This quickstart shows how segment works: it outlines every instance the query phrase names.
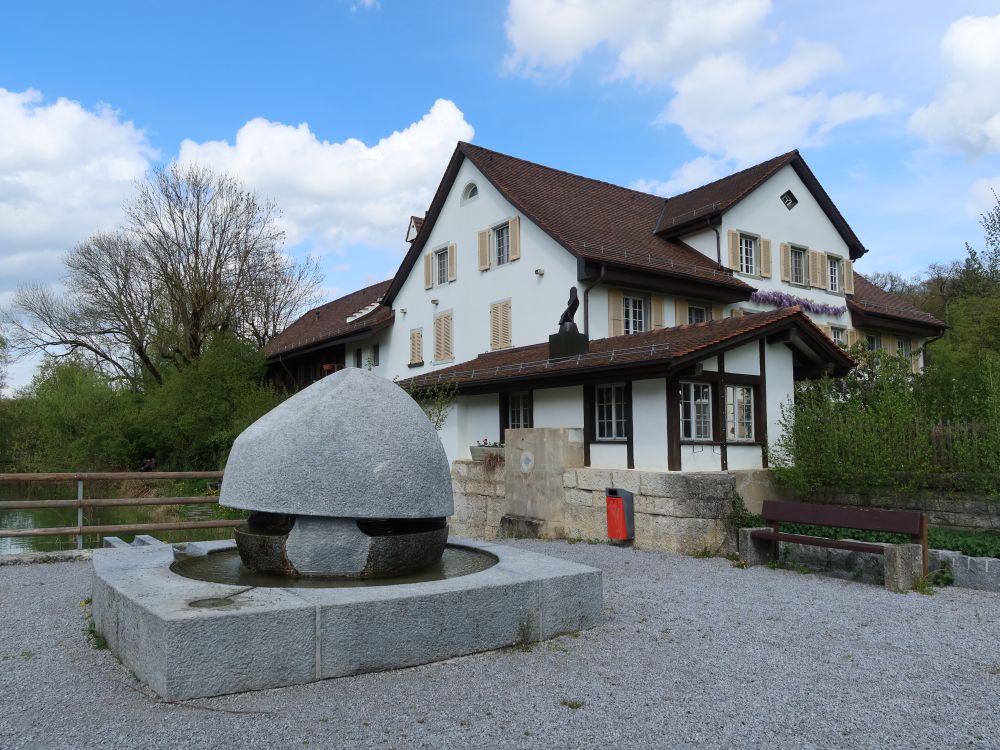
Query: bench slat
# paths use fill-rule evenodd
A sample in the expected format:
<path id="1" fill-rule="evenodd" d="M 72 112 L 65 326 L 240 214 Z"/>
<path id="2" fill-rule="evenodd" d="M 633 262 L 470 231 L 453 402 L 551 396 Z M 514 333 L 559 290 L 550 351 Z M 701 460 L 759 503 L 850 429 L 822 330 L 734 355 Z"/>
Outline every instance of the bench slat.
<path id="1" fill-rule="evenodd" d="M 850 507 L 830 505 L 820 505 L 767 500 L 763 502 L 762 515 L 767 522 L 796 523 L 913 535 L 921 534 L 921 521 L 923 514 L 919 512 L 881 509 L 861 509 Z"/>
<path id="2" fill-rule="evenodd" d="M 751 532 L 751 537 L 755 539 L 796 543 L 814 546 L 842 549 L 880 554 L 884 554 L 884 549 L 882 545 L 850 540 L 839 540 L 803 535 L 782 533 L 771 530 L 755 530 Z"/>

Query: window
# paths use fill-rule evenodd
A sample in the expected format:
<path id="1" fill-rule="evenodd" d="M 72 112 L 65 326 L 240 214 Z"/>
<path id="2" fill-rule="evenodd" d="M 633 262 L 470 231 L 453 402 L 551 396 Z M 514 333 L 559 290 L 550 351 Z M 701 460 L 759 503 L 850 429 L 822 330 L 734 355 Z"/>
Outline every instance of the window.
<path id="1" fill-rule="evenodd" d="M 439 362 L 448 361 L 454 359 L 453 348 L 453 320 L 451 311 L 434 316 L 434 361 Z"/>
<path id="2" fill-rule="evenodd" d="M 596 386 L 596 411 L 597 437 L 600 440 L 627 440 L 625 384 L 612 384 Z"/>
<path id="3" fill-rule="evenodd" d="M 379 365 L 380 347 L 377 343 L 372 345 L 372 349 L 371 353 L 370 364 L 373 367 L 378 367 Z"/>
<path id="4" fill-rule="evenodd" d="M 789 210 L 793 209 L 797 205 L 798 201 L 794 195 L 791 190 L 787 190 L 779 197 L 785 207 Z"/>
<path id="5" fill-rule="evenodd" d="M 897 338 L 897 351 L 901 356 L 910 357 L 911 355 L 911 341 L 907 338 Z"/>
<path id="6" fill-rule="evenodd" d="M 828 290 L 832 292 L 841 292 L 843 287 L 842 263 L 840 258 L 827 256 L 828 268 Z"/>
<path id="7" fill-rule="evenodd" d="M 496 260 L 496 265 L 502 265 L 510 262 L 510 231 L 509 222 L 496 227 L 492 229 L 493 235 L 494 256 Z"/>
<path id="8" fill-rule="evenodd" d="M 806 249 L 800 248 L 792 247 L 790 251 L 790 280 L 792 284 L 802 285 L 806 285 Z"/>
<path id="9" fill-rule="evenodd" d="M 417 366 L 423 364 L 422 335 L 422 329 L 418 328 L 410 330 L 410 353 L 409 366 Z"/>
<path id="10" fill-rule="evenodd" d="M 847 333 L 846 329 L 839 327 L 831 327 L 830 329 L 832 341 L 844 349 L 847 345 Z"/>
<path id="11" fill-rule="evenodd" d="M 532 426 L 532 401 L 530 392 L 510 393 L 508 407 L 508 425 L 510 429 L 529 428 Z"/>
<path id="12" fill-rule="evenodd" d="M 756 255 L 757 253 L 757 238 L 747 235 L 741 234 L 739 238 L 739 264 L 741 273 L 751 275 L 756 275 L 757 271 Z"/>
<path id="13" fill-rule="evenodd" d="M 355 350 L 354 357 L 354 366 L 359 369 L 363 367 L 363 349 L 359 348 Z"/>
<path id="14" fill-rule="evenodd" d="M 448 283 L 449 279 L 449 256 L 448 249 L 446 248 L 436 252 L 434 257 L 435 267 L 435 285 L 442 285 Z"/>
<path id="15" fill-rule="evenodd" d="M 753 386 L 726 386 L 727 419 L 727 436 L 729 441 L 737 442 L 754 440 L 753 395 Z"/>
<path id="16" fill-rule="evenodd" d="M 703 323 L 710 319 L 707 307 L 688 304 L 687 308 L 688 312 L 687 321 L 688 324 L 692 324 Z"/>
<path id="17" fill-rule="evenodd" d="M 866 334 L 866 341 L 868 350 L 872 351 L 876 351 L 882 349 L 881 337 L 877 334 Z"/>
<path id="18" fill-rule="evenodd" d="M 463 190 L 461 203 L 464 204 L 478 197 L 479 192 L 478 187 L 474 182 L 470 182 Z"/>
<path id="19" fill-rule="evenodd" d="M 701 383 L 682 383 L 681 414 L 681 426 L 682 438 L 686 440 L 712 440 L 712 428 L 711 385 Z"/>
<path id="20" fill-rule="evenodd" d="M 647 330 L 647 319 L 648 299 L 644 297 L 627 294 L 623 296 L 623 333 L 627 335 L 643 332 Z"/>
<path id="21" fill-rule="evenodd" d="M 490 351 L 512 347 L 512 333 L 511 304 L 510 299 L 494 303 L 490 306 Z"/>

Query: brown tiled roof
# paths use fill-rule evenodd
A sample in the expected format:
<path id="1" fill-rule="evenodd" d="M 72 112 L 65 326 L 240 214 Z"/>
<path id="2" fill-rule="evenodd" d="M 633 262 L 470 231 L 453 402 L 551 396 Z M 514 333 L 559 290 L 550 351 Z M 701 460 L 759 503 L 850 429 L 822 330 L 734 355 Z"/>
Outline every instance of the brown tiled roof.
<path id="1" fill-rule="evenodd" d="M 663 198 L 551 168 L 466 143 L 460 143 L 458 148 L 513 205 L 577 257 L 631 266 L 673 276 L 685 276 L 737 288 L 750 288 L 713 260 L 684 243 L 659 237 L 653 233 L 664 204 Z"/>
<path id="2" fill-rule="evenodd" d="M 360 332 L 380 329 L 392 323 L 393 315 L 391 308 L 380 305 L 370 312 L 350 322 L 347 318 L 375 303 L 384 296 L 391 283 L 391 279 L 370 286 L 310 310 L 291 324 L 281 333 L 270 341 L 264 348 L 265 355 L 270 358 L 312 345 Z"/>
<path id="3" fill-rule="evenodd" d="M 855 259 L 867 252 L 862 244 L 797 150 L 794 150 L 668 199 L 656 227 L 656 232 L 667 237 L 689 230 L 692 224 L 711 216 L 722 214 L 737 204 L 783 167 L 790 164 L 812 194 L 849 247 L 851 257 Z"/>
<path id="4" fill-rule="evenodd" d="M 519 378 L 537 378 L 579 371 L 619 368 L 649 364 L 677 365 L 712 350 L 754 339 L 784 325 L 796 325 L 810 336 L 815 346 L 824 350 L 840 371 L 847 371 L 854 362 L 819 330 L 813 322 L 796 306 L 771 311 L 721 319 L 704 323 L 665 328 L 639 334 L 592 340 L 588 354 L 552 360 L 548 359 L 548 343 L 544 343 L 482 354 L 469 361 L 404 380 L 400 384 L 406 387 L 420 387 L 436 383 L 483 384 Z"/>
<path id="5" fill-rule="evenodd" d="M 879 288 L 855 271 L 854 276 L 854 295 L 848 299 L 848 306 L 853 310 L 931 326 L 942 330 L 946 328 L 946 324 L 929 314 L 919 309 L 900 298 Z"/>

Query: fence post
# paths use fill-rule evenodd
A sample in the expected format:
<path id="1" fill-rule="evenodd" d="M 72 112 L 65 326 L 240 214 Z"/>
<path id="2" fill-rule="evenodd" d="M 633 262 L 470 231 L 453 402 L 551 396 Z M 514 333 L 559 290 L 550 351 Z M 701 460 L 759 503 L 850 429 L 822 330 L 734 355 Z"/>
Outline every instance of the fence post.
<path id="1" fill-rule="evenodd" d="M 81 479 L 77 479 L 77 499 L 80 503 L 77 507 L 77 520 L 78 532 L 76 536 L 76 547 L 79 551 L 83 549 L 83 533 L 78 529 L 82 529 L 84 520 L 84 515 L 82 501 L 84 498 L 84 481 Z"/>

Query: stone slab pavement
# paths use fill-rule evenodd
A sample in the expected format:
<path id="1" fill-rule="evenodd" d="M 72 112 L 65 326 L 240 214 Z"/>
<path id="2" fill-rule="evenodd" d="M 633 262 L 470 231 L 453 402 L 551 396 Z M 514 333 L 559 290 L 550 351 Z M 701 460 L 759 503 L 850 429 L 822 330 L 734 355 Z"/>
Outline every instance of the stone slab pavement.
<path id="1" fill-rule="evenodd" d="M 595 629 L 520 650 L 495 651 L 402 670 L 349 677 L 294 687 L 175 703 L 163 702 L 137 681 L 107 652 L 90 647 L 83 633 L 91 570 L 87 561 L 0 567 L 0 748 L 406 748 L 963 748 L 1000 749 L 1000 594 L 947 587 L 930 596 L 892 593 L 879 586 L 768 568 L 736 569 L 725 559 L 701 559 L 594 544 L 528 541 L 504 542 L 603 569 L 607 620 Z"/>

